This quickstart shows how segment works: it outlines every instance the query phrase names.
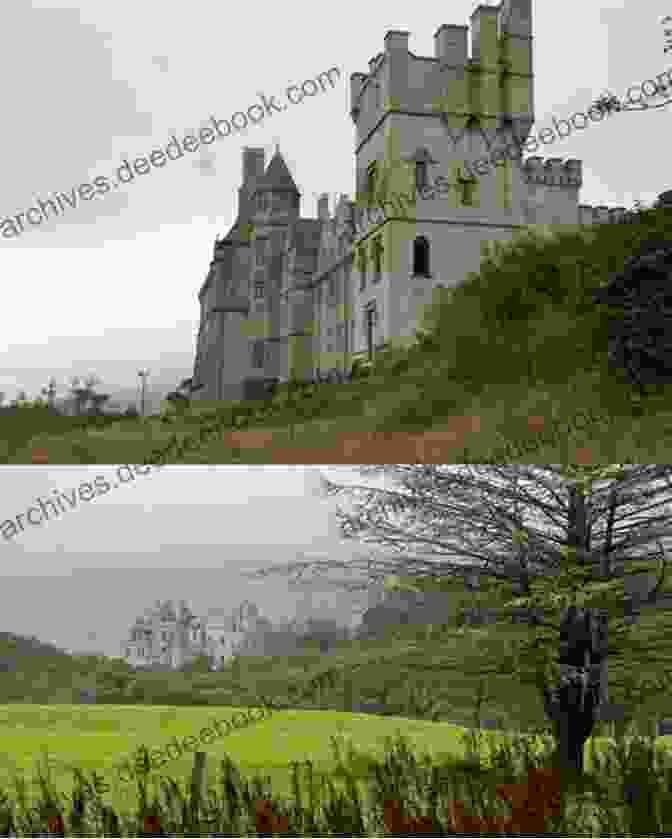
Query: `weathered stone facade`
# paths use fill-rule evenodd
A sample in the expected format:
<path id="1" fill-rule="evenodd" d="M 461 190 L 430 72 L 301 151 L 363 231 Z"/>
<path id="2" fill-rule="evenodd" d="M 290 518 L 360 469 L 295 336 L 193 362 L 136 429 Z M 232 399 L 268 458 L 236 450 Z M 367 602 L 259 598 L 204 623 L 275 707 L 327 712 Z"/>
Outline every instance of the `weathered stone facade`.
<path id="1" fill-rule="evenodd" d="M 208 617 L 200 618 L 194 615 L 182 599 L 177 609 L 171 600 L 163 602 L 157 600 L 153 609 L 147 610 L 144 616 L 137 618 L 123 647 L 123 654 L 130 666 L 177 669 L 203 655 L 209 657 L 212 669 L 217 669 L 234 656 L 244 651 L 251 652 L 258 643 L 261 628 L 270 628 L 270 622 L 260 617 L 258 607 L 246 601 L 232 614 L 210 613 Z"/>
<path id="2" fill-rule="evenodd" d="M 368 73 L 355 73 L 350 77 L 351 117 L 356 127 L 357 202 L 342 194 L 331 217 L 327 195 L 319 198 L 317 218 L 300 218 L 301 196 L 281 154 L 277 150 L 266 170 L 263 148 L 244 148 L 238 217 L 228 234 L 215 242 L 210 269 L 199 294 L 201 310 L 191 397 L 210 400 L 246 398 L 261 395 L 268 380 L 307 379 L 332 371 L 349 372 L 355 359 L 369 357 L 383 345 L 409 345 L 439 287 L 453 289 L 479 268 L 481 257 L 491 242 L 508 240 L 531 226 L 578 225 L 619 220 L 625 208 L 578 206 L 578 195 L 582 180 L 581 160 L 532 157 L 522 162 L 521 145 L 531 153 L 529 134 L 534 121 L 531 0 L 503 0 L 498 7 L 479 5 L 471 16 L 471 58 L 466 25 L 443 24 L 435 34 L 435 57 L 417 56 L 408 51 L 409 32 L 387 31 L 383 52 L 370 60 Z M 499 163 L 485 176 L 474 161 L 487 157 Z M 398 195 L 411 200 L 402 213 L 396 206 Z M 419 199 L 417 191 L 432 187 L 434 197 Z M 373 218 L 366 208 L 385 208 Z"/>

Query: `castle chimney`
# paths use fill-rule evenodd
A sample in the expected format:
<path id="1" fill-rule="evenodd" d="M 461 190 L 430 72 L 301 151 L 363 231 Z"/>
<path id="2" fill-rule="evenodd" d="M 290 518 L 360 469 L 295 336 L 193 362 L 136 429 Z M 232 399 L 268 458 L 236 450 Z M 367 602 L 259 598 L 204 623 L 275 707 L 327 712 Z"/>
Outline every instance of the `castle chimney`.
<path id="1" fill-rule="evenodd" d="M 248 185 L 262 177 L 265 169 L 265 152 L 264 148 L 256 147 L 249 147 L 245 146 L 243 150 L 243 184 Z"/>
<path id="2" fill-rule="evenodd" d="M 442 24 L 434 35 L 435 49 L 435 57 L 445 64 L 452 66 L 462 67 L 466 66 L 468 55 L 468 25 Z"/>
<path id="3" fill-rule="evenodd" d="M 329 214 L 329 197 L 327 193 L 322 193 L 318 200 L 317 206 L 317 210 L 318 218 L 323 221 L 328 221 L 330 217 Z"/>

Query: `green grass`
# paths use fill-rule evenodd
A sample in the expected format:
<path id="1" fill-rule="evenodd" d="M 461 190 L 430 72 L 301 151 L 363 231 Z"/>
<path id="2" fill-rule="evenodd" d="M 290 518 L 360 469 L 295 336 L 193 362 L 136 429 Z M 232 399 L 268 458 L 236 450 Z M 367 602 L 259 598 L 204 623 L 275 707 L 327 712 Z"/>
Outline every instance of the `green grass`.
<path id="1" fill-rule="evenodd" d="M 72 791 L 72 766 L 78 766 L 88 775 L 95 770 L 112 789 L 102 798 L 116 809 L 127 810 L 137 795 L 135 784 L 119 782 L 115 767 L 144 743 L 148 749 L 163 747 L 174 737 L 194 736 L 214 717 L 219 720 L 229 718 L 237 708 L 215 708 L 92 706 L 25 706 L 12 705 L 0 707 L 0 741 L 4 744 L 0 765 L 0 788 L 11 789 L 14 770 L 24 777 L 36 777 L 39 767 L 36 758 L 46 749 L 49 754 L 49 767 L 54 788 L 62 796 Z M 332 775 L 338 767 L 333 747 L 334 737 L 344 757 L 352 747 L 362 782 L 369 776 L 369 757 L 382 762 L 388 745 L 401 733 L 417 757 L 428 755 L 434 764 L 465 757 L 464 728 L 440 722 L 329 711 L 278 711 L 262 722 L 231 733 L 221 740 L 200 748 L 207 753 L 209 766 L 216 766 L 228 755 L 239 768 L 242 776 L 248 780 L 257 775 L 269 778 L 275 794 L 286 797 L 291 795 L 292 762 L 311 761 L 316 774 Z M 148 778 L 156 780 L 161 776 L 188 778 L 194 757 L 188 753 L 157 770 L 152 770 Z M 507 734 L 489 731 L 481 743 L 481 756 L 487 756 L 495 744 L 511 741 Z M 605 747 L 605 738 L 596 738 L 596 747 L 602 753 Z M 39 799 L 39 787 L 35 784 L 31 790 L 31 800 Z M 587 770 L 592 768 L 590 747 L 586 745 Z M 672 738 L 662 738 L 668 748 L 672 747 Z"/>
<path id="2" fill-rule="evenodd" d="M 304 781 L 309 760 L 316 775 L 331 779 L 338 790 L 347 790 L 346 766 L 360 794 L 370 791 L 373 763 L 380 765 L 398 733 L 418 758 L 427 754 L 435 767 L 452 766 L 467 754 L 461 735 L 477 727 L 473 704 L 483 682 L 488 690 L 479 710 L 480 718 L 498 718 L 507 733 L 487 731 L 477 747 L 485 765 L 498 745 L 510 743 L 510 733 L 542 731 L 546 722 L 537 692 L 502 668 L 502 645 L 528 632 L 524 627 L 500 625 L 471 631 L 467 636 L 448 626 L 391 628 L 384 638 L 376 641 L 339 642 L 333 656 L 310 652 L 301 656 L 246 658 L 218 673 L 132 673 L 123 664 L 82 657 L 70 660 L 44 646 L 0 639 L 0 653 L 35 648 L 36 656 L 18 656 L 26 689 L 22 700 L 0 706 L 0 785 L 13 801 L 12 772 L 34 779 L 44 750 L 48 750 L 51 781 L 60 796 L 73 793 L 73 767 L 82 768 L 88 778 L 96 770 L 111 789 L 100 796 L 119 813 L 138 812 L 138 788 L 132 783 L 118 782 L 115 767 L 144 744 L 150 751 L 164 747 L 175 736 L 195 736 L 214 719 L 227 719 L 238 709 L 259 706 L 260 697 L 296 709 L 275 711 L 272 716 L 200 747 L 208 756 L 208 780 L 215 784 L 222 759 L 232 759 L 244 780 L 267 778 L 275 800 L 293 800 L 292 768 L 297 763 Z M 626 655 L 609 659 L 610 701 L 620 702 L 632 676 L 661 678 L 672 669 L 667 652 L 671 623 L 669 611 L 643 610 L 636 638 L 641 648 L 634 661 Z M 47 672 L 53 680 L 67 672 L 89 682 L 95 679 L 100 689 L 99 705 L 45 704 L 30 701 L 37 671 Z M 637 699 L 632 717 L 644 733 L 648 717 L 665 714 L 669 690 L 655 695 L 646 691 Z M 176 778 L 184 786 L 189 777 L 193 758 L 188 753 L 150 773 L 148 791 L 156 791 L 161 778 Z M 587 745 L 586 769 L 598 778 L 605 777 L 599 763 L 595 771 L 592 746 L 602 758 L 608 743 L 599 724 Z M 344 706 L 352 700 L 385 702 L 388 716 L 351 713 Z M 467 596 L 459 580 L 440 584 L 451 592 L 455 609 Z M 413 710 L 409 687 L 433 700 L 425 711 Z M 0 674 L 0 692 L 16 682 L 16 673 Z M 496 605 L 495 594 L 486 588 L 478 597 L 482 605 Z M 36 781 L 29 786 L 31 802 L 43 800 Z M 655 746 L 670 752 L 672 738 L 659 738 Z M 112 701 L 114 690 L 125 692 L 127 704 Z M 323 678 L 319 689 L 309 688 L 331 668 L 333 679 Z M 126 688 L 111 688 L 114 679 L 126 681 Z M 165 698 L 182 695 L 180 706 Z M 50 688 L 45 678 L 40 691 Z M 627 736 L 628 748 L 636 741 Z"/>

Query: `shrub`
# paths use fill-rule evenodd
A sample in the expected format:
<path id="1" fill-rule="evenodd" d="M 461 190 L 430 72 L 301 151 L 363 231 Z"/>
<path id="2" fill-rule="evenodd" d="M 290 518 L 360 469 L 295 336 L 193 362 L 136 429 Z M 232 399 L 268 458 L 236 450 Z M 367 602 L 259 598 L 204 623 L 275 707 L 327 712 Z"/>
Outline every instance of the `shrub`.
<path id="1" fill-rule="evenodd" d="M 625 370 L 629 380 L 643 390 L 643 384 L 669 383 L 672 379 L 672 246 L 669 241 L 653 240 L 642 244 L 640 252 L 627 260 L 621 271 L 612 275 L 607 284 L 594 293 L 595 303 L 608 305 L 613 315 L 609 323 L 609 361 Z"/>

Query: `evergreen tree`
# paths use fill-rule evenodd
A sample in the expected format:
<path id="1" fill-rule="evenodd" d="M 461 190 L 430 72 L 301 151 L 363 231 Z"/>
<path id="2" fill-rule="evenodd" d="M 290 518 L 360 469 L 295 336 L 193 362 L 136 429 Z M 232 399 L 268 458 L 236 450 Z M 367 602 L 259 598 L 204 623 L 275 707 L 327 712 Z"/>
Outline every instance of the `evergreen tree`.
<path id="1" fill-rule="evenodd" d="M 510 622 L 512 606 L 538 610 L 539 617 L 530 621 L 529 630 L 517 644 L 507 641 L 498 665 L 516 674 L 521 682 L 536 685 L 556 739 L 555 764 L 570 774 L 583 772 L 583 745 L 606 709 L 606 672 L 608 656 L 623 656 L 632 646 L 633 624 L 627 620 L 620 568 L 660 557 L 663 565 L 653 599 L 664 581 L 665 559 L 661 540 L 672 532 L 672 520 L 666 508 L 672 499 L 672 466 L 557 467 L 504 464 L 498 465 L 391 465 L 361 468 L 362 475 L 393 475 L 397 489 L 324 483 L 327 494 L 365 495 L 351 510 L 338 510 L 343 536 L 383 545 L 388 552 L 368 559 L 367 580 L 404 574 L 417 585 L 476 573 L 489 594 L 501 607 L 499 620 Z M 289 564 L 284 570 L 357 568 L 357 561 L 340 562 L 330 559 Z M 255 572 L 261 576 L 283 568 L 276 567 Z M 447 623 L 460 624 L 454 616 L 447 616 Z M 612 713 L 629 709 L 611 705 Z M 654 543 L 658 551 L 647 550 Z"/>

